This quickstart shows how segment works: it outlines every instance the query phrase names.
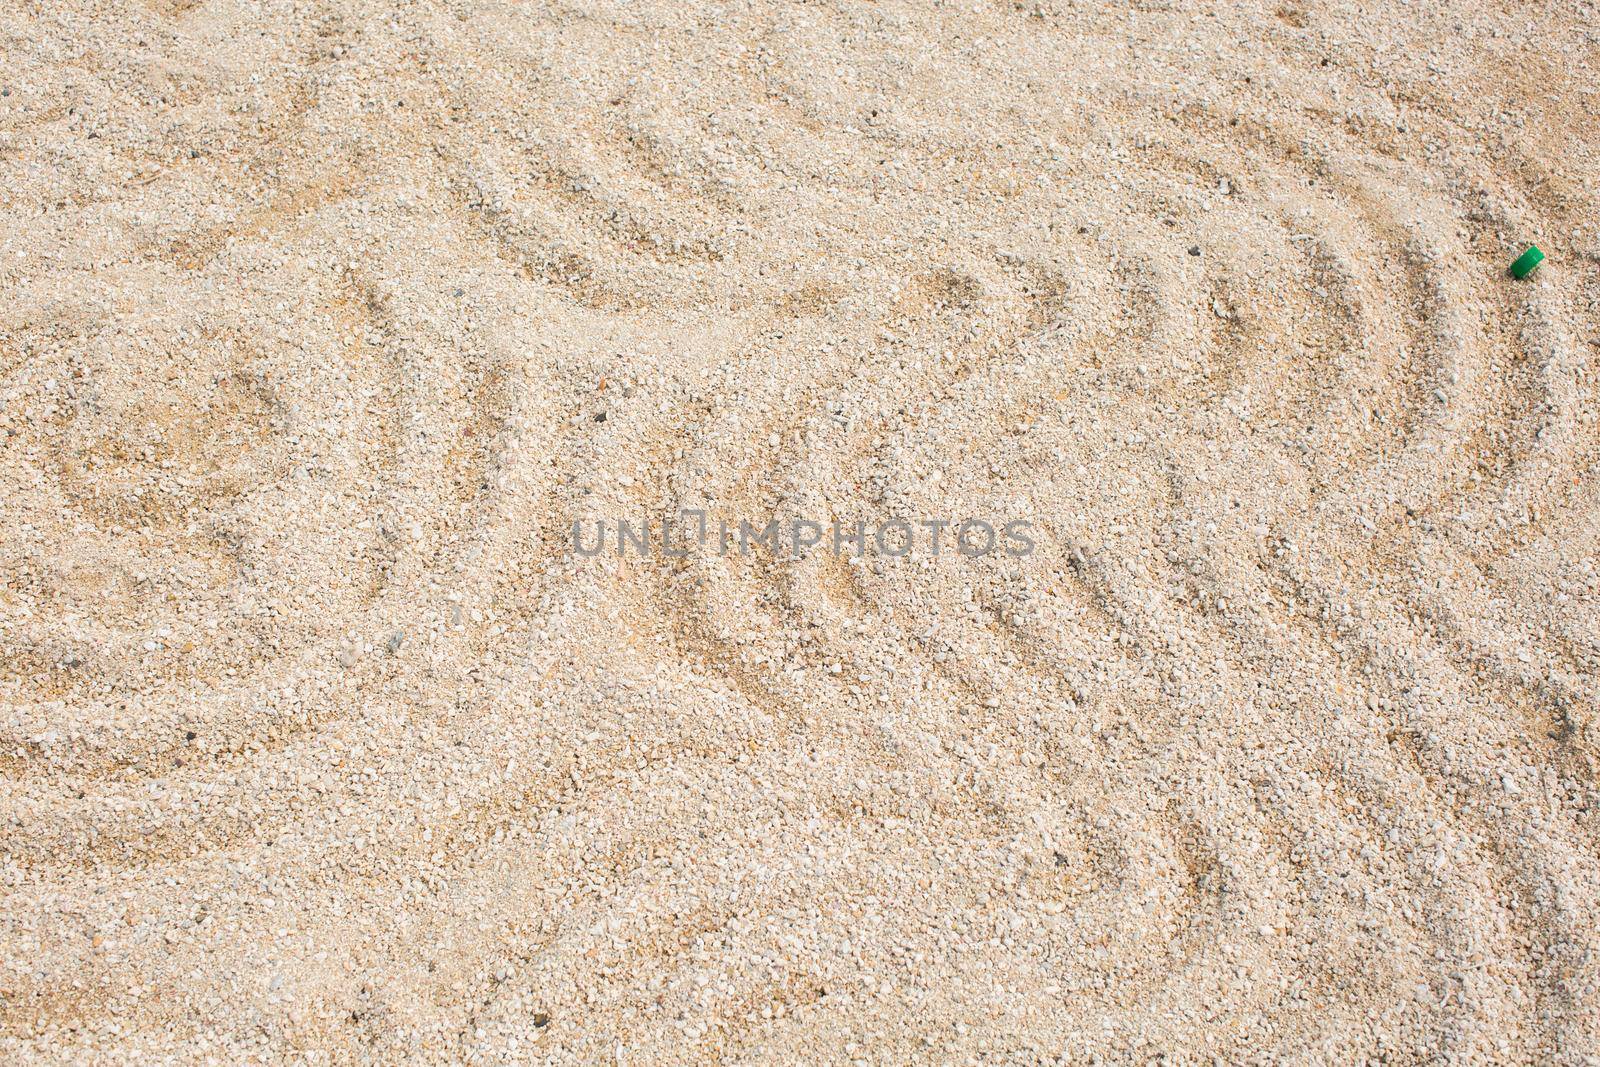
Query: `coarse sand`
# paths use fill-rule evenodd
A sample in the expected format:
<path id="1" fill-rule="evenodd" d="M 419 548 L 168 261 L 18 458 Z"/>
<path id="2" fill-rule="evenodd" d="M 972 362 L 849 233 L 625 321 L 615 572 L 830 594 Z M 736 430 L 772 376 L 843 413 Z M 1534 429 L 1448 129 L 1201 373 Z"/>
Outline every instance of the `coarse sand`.
<path id="1" fill-rule="evenodd" d="M 868 2 L 666 4 L 657 0 L 0 0 L 0 1063 L 1600 1064 L 1600 9 L 1593 0 Z M 713 523 L 988 518 L 1031 523 L 1032 554 L 823 550 L 579 555 L 571 526 L 699 511 Z M 1548 259 L 1523 281 L 1506 267 L 1535 242 Z"/>

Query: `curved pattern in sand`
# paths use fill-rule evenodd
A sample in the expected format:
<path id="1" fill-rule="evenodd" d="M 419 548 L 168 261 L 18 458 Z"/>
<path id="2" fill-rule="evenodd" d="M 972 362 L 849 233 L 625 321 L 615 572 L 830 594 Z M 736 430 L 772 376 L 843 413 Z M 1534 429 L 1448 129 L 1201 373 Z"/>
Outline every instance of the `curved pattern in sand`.
<path id="1" fill-rule="evenodd" d="M 0 120 L 0 861 L 0 1048 L 8 1059 L 186 1057 L 620 1061 L 1198 1059 L 1580 1062 L 1600 1054 L 1600 749 L 1599 158 L 1594 37 L 1577 8 L 1366 9 L 1247 5 L 1220 15 L 1149 2 L 1117 14 L 1070 4 L 528 5 L 485 2 L 246 4 L 8 7 Z M 1032 520 L 1039 549 L 1028 557 L 574 558 L 570 525 L 682 509 L 731 520 L 1002 516 Z M 1551 262 L 1525 284 L 1503 277 L 1510 255 L 1537 236 Z M 1539 54 L 1538 100 L 1504 89 Z"/>

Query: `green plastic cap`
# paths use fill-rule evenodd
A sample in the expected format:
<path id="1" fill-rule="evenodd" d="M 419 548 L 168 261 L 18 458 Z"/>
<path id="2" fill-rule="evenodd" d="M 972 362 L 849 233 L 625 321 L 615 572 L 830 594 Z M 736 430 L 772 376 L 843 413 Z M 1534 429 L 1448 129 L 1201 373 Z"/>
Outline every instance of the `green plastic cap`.
<path id="1" fill-rule="evenodd" d="M 1535 246 L 1530 246 L 1510 265 L 1510 274 L 1517 279 L 1524 279 L 1535 270 L 1544 259 L 1544 254 Z"/>

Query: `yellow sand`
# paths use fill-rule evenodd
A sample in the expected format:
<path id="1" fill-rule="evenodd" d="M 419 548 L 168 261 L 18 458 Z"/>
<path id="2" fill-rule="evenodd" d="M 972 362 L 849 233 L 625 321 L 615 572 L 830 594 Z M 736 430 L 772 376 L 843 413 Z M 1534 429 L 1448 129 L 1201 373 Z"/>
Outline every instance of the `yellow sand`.
<path id="1" fill-rule="evenodd" d="M 1600 1054 L 1600 497 L 1600 17 L 1592 3 L 999 3 L 324 2 L 0 0 L 0 967 L 0 1061 L 40 1062 L 1090 1063 L 1596 1062 Z M 1033 555 L 575 557 L 570 526 L 684 510 L 727 521 L 998 517 L 1033 522 Z M 1505 267 L 1530 242 L 1550 257 L 1526 282 Z"/>

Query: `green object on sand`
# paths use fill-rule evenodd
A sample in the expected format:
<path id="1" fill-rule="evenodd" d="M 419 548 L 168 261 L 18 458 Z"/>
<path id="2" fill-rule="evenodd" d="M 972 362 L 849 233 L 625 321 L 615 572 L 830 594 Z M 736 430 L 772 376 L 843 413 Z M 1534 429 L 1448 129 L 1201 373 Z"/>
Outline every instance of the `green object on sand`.
<path id="1" fill-rule="evenodd" d="M 1544 259 L 1544 254 L 1535 246 L 1530 246 L 1510 265 L 1510 274 L 1517 279 L 1524 279 L 1535 270 Z"/>

